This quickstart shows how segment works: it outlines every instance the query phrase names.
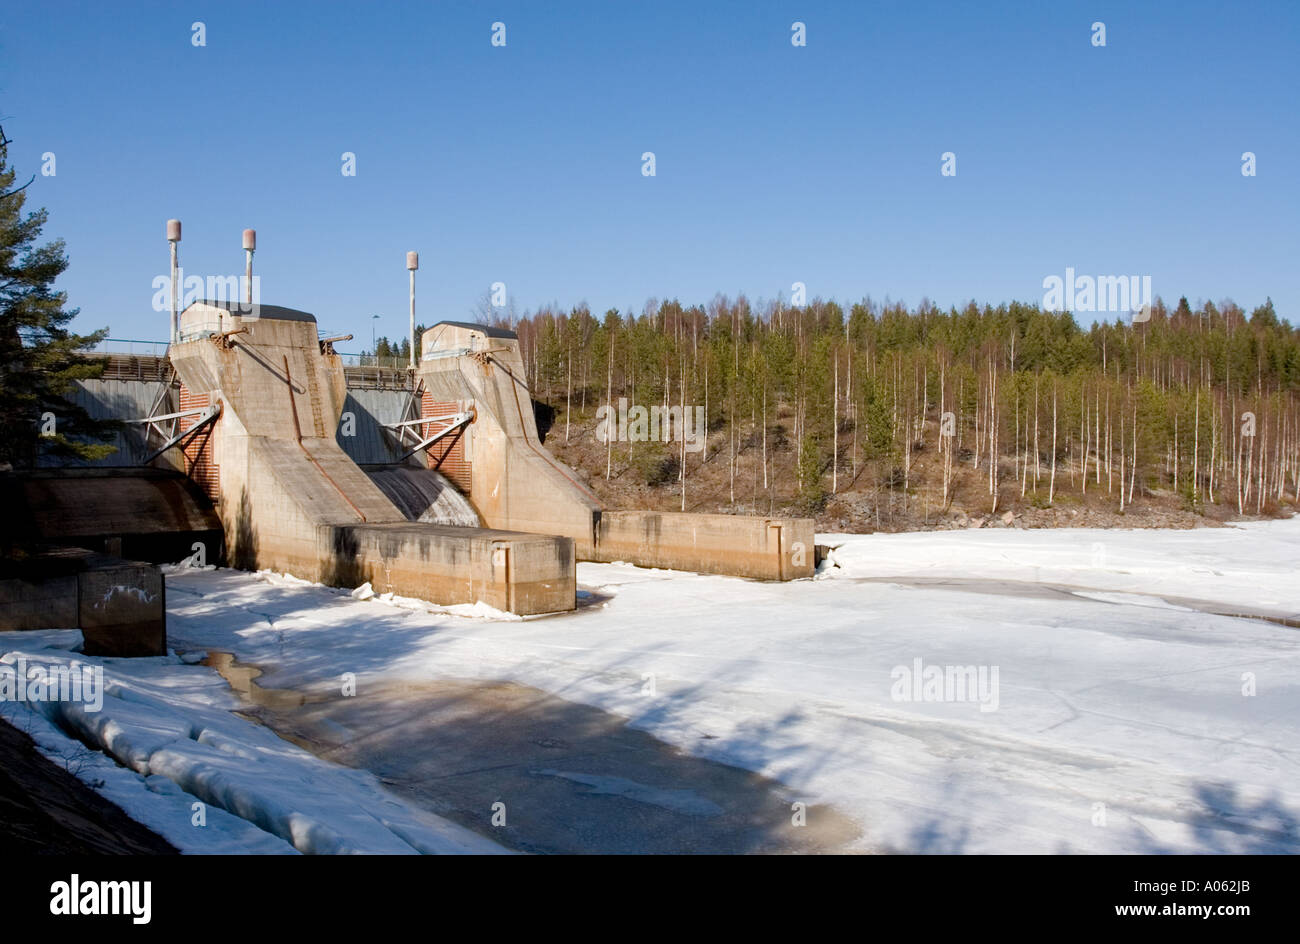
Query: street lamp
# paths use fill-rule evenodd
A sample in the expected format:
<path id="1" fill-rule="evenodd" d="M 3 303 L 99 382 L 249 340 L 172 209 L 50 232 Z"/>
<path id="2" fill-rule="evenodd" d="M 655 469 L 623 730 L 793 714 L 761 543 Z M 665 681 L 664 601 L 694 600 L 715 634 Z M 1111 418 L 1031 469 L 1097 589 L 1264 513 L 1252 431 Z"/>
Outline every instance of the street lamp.
<path id="1" fill-rule="evenodd" d="M 378 364 L 377 353 L 377 346 L 375 336 L 375 321 L 379 319 L 379 315 L 372 315 L 372 356 L 375 356 L 376 360 L 376 364 Z"/>

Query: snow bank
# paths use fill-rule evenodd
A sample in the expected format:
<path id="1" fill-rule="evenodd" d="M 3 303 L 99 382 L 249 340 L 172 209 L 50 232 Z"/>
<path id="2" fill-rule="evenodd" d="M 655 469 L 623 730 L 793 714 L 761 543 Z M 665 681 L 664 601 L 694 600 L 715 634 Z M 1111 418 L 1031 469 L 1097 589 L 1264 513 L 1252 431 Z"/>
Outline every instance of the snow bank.
<path id="1" fill-rule="evenodd" d="M 272 732 L 228 713 L 237 703 L 225 690 L 225 682 L 207 667 L 186 665 L 177 658 L 100 660 L 78 655 L 78 662 L 104 667 L 107 686 L 101 711 L 76 701 L 32 701 L 6 706 L 10 722 L 39 734 L 38 743 L 47 751 L 68 751 L 68 733 L 100 750 L 123 766 L 115 767 L 103 757 L 89 766 L 96 786 L 111 767 L 115 789 L 106 795 L 185 852 L 420 853 L 501 852 L 499 846 L 463 828 L 412 807 L 385 791 L 371 774 L 330 764 L 276 737 Z M 51 665 L 66 663 L 70 656 L 62 649 L 9 650 L 0 662 Z M 207 805 L 205 826 L 193 824 L 196 800 Z M 45 722 L 32 728 L 23 709 Z M 154 795 L 171 801 L 158 811 Z M 137 790 L 126 788 L 133 775 Z"/>

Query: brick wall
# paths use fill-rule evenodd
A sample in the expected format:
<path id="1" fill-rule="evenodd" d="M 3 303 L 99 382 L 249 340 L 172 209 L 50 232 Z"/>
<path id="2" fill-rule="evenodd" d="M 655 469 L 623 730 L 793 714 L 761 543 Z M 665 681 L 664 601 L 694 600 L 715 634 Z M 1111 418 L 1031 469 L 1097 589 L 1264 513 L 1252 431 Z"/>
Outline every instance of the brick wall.
<path id="1" fill-rule="evenodd" d="M 472 475 L 471 465 L 465 456 L 464 444 L 465 432 L 463 428 L 449 434 L 428 448 L 429 468 L 436 468 L 467 496 L 471 493 Z M 462 411 L 459 403 L 435 401 L 431 393 L 426 390 L 423 394 L 421 405 L 421 417 L 451 415 Z M 432 435 L 445 424 L 426 423 L 421 426 L 421 439 Z"/>
<path id="2" fill-rule="evenodd" d="M 213 439 L 218 434 L 219 418 L 218 421 L 197 434 L 184 447 L 186 473 L 192 478 L 215 503 L 219 497 L 219 467 L 213 460 Z M 200 409 L 211 405 L 209 395 L 192 393 L 182 384 L 179 393 L 179 410 Z M 180 417 L 178 431 L 187 430 L 198 422 L 200 418 L 193 416 Z"/>

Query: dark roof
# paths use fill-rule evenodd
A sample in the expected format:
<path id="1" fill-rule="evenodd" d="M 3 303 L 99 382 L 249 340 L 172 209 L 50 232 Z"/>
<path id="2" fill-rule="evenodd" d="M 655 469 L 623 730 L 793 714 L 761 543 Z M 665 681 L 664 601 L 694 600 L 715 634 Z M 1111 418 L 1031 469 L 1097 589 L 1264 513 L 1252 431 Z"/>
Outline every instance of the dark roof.
<path id="1" fill-rule="evenodd" d="M 517 340 L 518 337 L 516 333 L 507 329 L 486 326 L 481 324 L 455 321 L 440 321 L 432 327 L 445 325 L 477 331 L 490 338 L 511 339 Z"/>
<path id="2" fill-rule="evenodd" d="M 268 305 L 258 303 L 256 307 L 257 311 L 256 317 L 262 319 L 307 322 L 316 323 L 314 315 L 307 312 L 280 306 Z M 249 317 L 253 317 L 247 313 L 245 303 L 234 301 L 217 301 L 201 300 L 193 303 L 225 309 Z"/>

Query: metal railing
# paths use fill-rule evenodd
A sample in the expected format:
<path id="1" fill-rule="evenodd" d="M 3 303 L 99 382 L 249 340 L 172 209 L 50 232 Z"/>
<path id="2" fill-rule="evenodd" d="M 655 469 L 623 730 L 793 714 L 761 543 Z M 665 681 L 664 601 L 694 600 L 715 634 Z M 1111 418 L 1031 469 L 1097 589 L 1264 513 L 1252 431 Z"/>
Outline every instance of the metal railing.
<path id="1" fill-rule="evenodd" d="M 100 379 L 167 381 L 174 381 L 174 374 L 167 358 L 168 342 L 162 342 L 107 338 L 85 352 L 85 356 L 104 359 L 106 363 Z M 380 357 L 367 354 L 340 354 L 349 388 L 362 388 L 388 390 L 410 390 L 414 388 L 414 379 L 409 371 L 409 359 L 393 356 Z M 203 336 L 202 332 L 194 336 Z"/>
<path id="2" fill-rule="evenodd" d="M 373 367 L 395 369 L 405 369 L 409 367 L 409 357 L 389 356 L 380 356 L 372 354 L 358 354 L 337 352 L 345 367 Z"/>
<path id="3" fill-rule="evenodd" d="M 92 354 L 87 356 L 98 359 L 103 358 L 104 368 L 98 379 L 111 380 L 175 382 L 174 372 L 169 361 L 165 356 L 146 355 L 110 354 Z"/>
<path id="4" fill-rule="evenodd" d="M 90 348 L 89 352 L 99 354 L 123 354 L 137 356 L 166 356 L 169 342 L 106 338 Z"/>
<path id="5" fill-rule="evenodd" d="M 105 338 L 87 350 L 87 353 L 161 357 L 167 354 L 169 343 L 165 341 L 155 341 L 109 338 Z M 405 369 L 409 367 L 409 357 L 397 356 L 379 356 L 374 354 L 337 352 L 341 358 L 344 366 L 351 367 L 372 367 L 394 369 Z M 182 340 L 191 340 L 214 333 L 209 329 L 201 329 L 182 336 Z"/>
<path id="6" fill-rule="evenodd" d="M 344 366 L 344 374 L 348 389 L 395 390 L 411 391 L 415 389 L 416 381 L 414 376 L 409 370 L 379 367 L 358 367 Z"/>

